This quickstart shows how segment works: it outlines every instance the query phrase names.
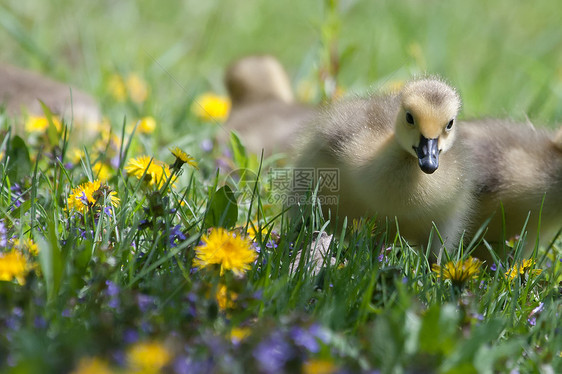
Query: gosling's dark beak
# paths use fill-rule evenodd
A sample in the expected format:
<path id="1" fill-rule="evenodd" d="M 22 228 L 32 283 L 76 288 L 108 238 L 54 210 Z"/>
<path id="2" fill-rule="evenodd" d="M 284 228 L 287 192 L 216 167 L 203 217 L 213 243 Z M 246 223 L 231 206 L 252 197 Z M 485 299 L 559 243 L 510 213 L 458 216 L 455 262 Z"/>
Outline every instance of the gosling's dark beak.
<path id="1" fill-rule="evenodd" d="M 420 140 L 418 147 L 415 147 L 419 162 L 419 166 L 424 173 L 431 174 L 436 171 L 439 165 L 439 159 L 438 138 L 428 139 L 421 135 Z"/>

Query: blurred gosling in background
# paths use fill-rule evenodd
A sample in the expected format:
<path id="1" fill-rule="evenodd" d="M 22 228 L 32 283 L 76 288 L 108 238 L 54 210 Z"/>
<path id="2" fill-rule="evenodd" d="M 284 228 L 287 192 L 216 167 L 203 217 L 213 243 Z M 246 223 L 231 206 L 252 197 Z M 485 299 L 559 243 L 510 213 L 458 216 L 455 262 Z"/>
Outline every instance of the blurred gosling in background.
<path id="1" fill-rule="evenodd" d="M 540 243 L 547 246 L 562 227 L 562 128 L 556 133 L 546 129 L 538 129 L 529 124 L 520 124 L 507 120 L 487 119 L 462 122 L 460 128 L 461 136 L 465 139 L 473 159 L 476 197 L 476 203 L 472 220 L 475 232 L 489 217 L 492 217 L 484 238 L 494 246 L 499 254 L 505 257 L 503 253 L 499 253 L 499 248 L 503 247 L 502 240 L 509 240 L 520 234 L 528 217 L 526 242 L 524 255 L 528 256 L 534 247 L 539 231 L 539 214 L 544 197 L 540 227 Z M 482 258 L 489 258 L 489 252 L 483 248 L 476 255 Z M 502 217 L 501 205 L 503 205 L 505 217 Z M 505 229 L 503 224 L 505 218 Z"/>
<path id="2" fill-rule="evenodd" d="M 264 148 L 264 155 L 268 156 L 276 152 L 287 152 L 292 150 L 296 140 L 296 135 L 311 118 L 315 112 L 314 108 L 295 102 L 289 78 L 283 67 L 273 56 L 251 56 L 243 58 L 233 63 L 228 69 L 225 76 L 225 83 L 232 102 L 232 107 L 230 115 L 225 125 L 225 130 L 233 130 L 238 133 L 247 149 L 259 156 Z M 229 131 L 224 131 L 218 135 L 223 142 L 228 139 Z"/>
<path id="3" fill-rule="evenodd" d="M 85 125 L 99 123 L 102 117 L 97 103 L 91 96 L 67 84 L 56 81 L 34 72 L 5 64 L 0 64 L 0 103 L 10 116 L 18 116 L 24 113 L 43 117 L 44 113 L 40 100 L 56 115 L 66 119 L 69 124 L 72 118 L 75 123 Z"/>

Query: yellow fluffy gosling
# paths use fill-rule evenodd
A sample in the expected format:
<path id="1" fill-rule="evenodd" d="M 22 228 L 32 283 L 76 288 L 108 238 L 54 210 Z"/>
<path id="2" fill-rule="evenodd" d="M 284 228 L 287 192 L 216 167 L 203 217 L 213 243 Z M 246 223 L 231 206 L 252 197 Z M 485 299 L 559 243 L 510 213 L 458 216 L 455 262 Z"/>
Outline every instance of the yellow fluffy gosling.
<path id="1" fill-rule="evenodd" d="M 448 247 L 456 246 L 464 228 L 471 204 L 471 193 L 469 171 L 470 166 L 462 143 L 455 139 L 457 132 L 456 119 L 461 103 L 457 91 L 438 78 L 428 77 L 409 81 L 399 93 L 347 101 L 333 106 L 318 117 L 297 161 L 297 168 L 334 169 L 339 170 L 338 206 L 329 203 L 330 197 L 335 193 L 328 188 L 320 188 L 320 198 L 325 200 L 324 211 L 331 210 L 332 221 L 336 213 L 341 217 L 355 218 L 367 215 L 376 216 L 378 224 L 382 226 L 389 219 L 391 229 L 395 227 L 394 218 L 398 220 L 400 233 L 412 245 L 426 245 L 434 222 Z M 440 248 L 434 235 L 433 252 Z"/>

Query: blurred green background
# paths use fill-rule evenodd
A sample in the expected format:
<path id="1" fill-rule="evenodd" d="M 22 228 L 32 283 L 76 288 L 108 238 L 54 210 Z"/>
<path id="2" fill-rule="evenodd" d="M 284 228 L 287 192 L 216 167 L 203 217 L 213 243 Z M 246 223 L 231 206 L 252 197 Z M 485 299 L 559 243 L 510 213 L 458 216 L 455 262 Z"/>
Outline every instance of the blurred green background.
<path id="1" fill-rule="evenodd" d="M 345 92 L 365 93 L 389 82 L 402 80 L 420 72 L 441 74 L 460 90 L 464 102 L 463 117 L 500 116 L 522 120 L 528 117 L 535 123 L 553 126 L 562 121 L 562 28 L 560 3 L 550 0 L 523 1 L 517 0 L 438 1 L 434 0 L 379 1 L 355 0 L 328 1 L 316 0 L 301 1 L 233 0 L 180 1 L 112 0 L 87 1 L 67 0 L 3 0 L 0 6 L 0 61 L 37 70 L 93 93 L 110 113 L 113 104 L 107 94 L 107 76 L 115 72 L 139 72 L 149 83 L 151 91 L 150 113 L 168 126 L 161 136 L 169 137 L 189 128 L 185 115 L 194 96 L 206 90 L 224 93 L 222 78 L 225 67 L 234 59 L 251 53 L 269 53 L 278 57 L 287 68 L 295 86 L 303 80 L 315 80 L 329 41 L 334 42 L 342 59 L 338 80 Z"/>

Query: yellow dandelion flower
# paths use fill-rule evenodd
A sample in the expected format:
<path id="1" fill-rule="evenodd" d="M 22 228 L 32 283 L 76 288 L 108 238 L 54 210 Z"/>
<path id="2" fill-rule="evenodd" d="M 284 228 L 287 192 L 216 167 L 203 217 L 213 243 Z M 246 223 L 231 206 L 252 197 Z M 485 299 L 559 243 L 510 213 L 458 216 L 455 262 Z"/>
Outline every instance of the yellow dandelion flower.
<path id="1" fill-rule="evenodd" d="M 116 101 L 120 102 L 124 102 L 127 97 L 127 88 L 123 79 L 119 74 L 113 74 L 110 78 L 107 86 L 110 93 Z"/>
<path id="2" fill-rule="evenodd" d="M 93 358 L 87 357 L 89 358 L 81 358 L 76 367 L 70 374 L 110 374 L 114 372 L 106 361 L 98 358 Z"/>
<path id="3" fill-rule="evenodd" d="M 128 94 L 132 101 L 139 104 L 144 102 L 148 97 L 148 88 L 146 83 L 138 74 L 132 73 L 128 75 L 126 82 L 126 86 Z"/>
<path id="4" fill-rule="evenodd" d="M 117 141 L 117 143 L 120 143 L 120 139 L 112 132 L 112 129 L 110 123 L 106 120 L 105 120 L 99 125 L 98 130 L 100 136 L 98 140 L 98 142 L 104 143 L 104 146 L 107 142 L 112 141 Z"/>
<path id="5" fill-rule="evenodd" d="M 196 266 L 202 268 L 215 265 L 220 265 L 220 274 L 223 275 L 226 270 L 232 270 L 236 275 L 241 275 L 251 268 L 251 265 L 257 257 L 257 253 L 251 246 L 249 240 L 233 234 L 222 228 L 214 228 L 209 235 L 203 235 L 202 239 L 203 243 L 195 248 L 196 256 L 195 262 Z"/>
<path id="6" fill-rule="evenodd" d="M 137 127 L 137 131 L 140 133 L 145 134 L 150 134 L 155 131 L 156 126 L 156 122 L 154 118 L 150 116 L 146 116 L 146 117 L 141 118 Z"/>
<path id="7" fill-rule="evenodd" d="M 225 285 L 220 285 L 215 296 L 218 304 L 219 309 L 223 311 L 230 308 L 233 308 L 235 304 L 234 303 L 238 296 L 239 295 L 233 292 L 229 292 Z"/>
<path id="8" fill-rule="evenodd" d="M 179 148 L 177 147 L 172 148 L 174 149 L 170 149 L 171 153 L 176 157 L 176 159 L 172 167 L 174 169 L 178 169 L 186 163 L 196 169 L 198 169 L 198 165 L 194 158 Z"/>
<path id="9" fill-rule="evenodd" d="M 206 121 L 215 121 L 224 122 L 229 114 L 231 105 L 230 101 L 227 97 L 221 96 L 211 93 L 205 93 L 197 98 L 192 105 L 192 112 L 198 117 Z"/>
<path id="10" fill-rule="evenodd" d="M 128 363 L 133 372 L 152 373 L 158 373 L 171 361 L 172 357 L 171 353 L 169 351 L 162 343 L 154 341 L 149 341 L 147 342 L 140 342 L 135 344 L 129 348 L 126 355 Z"/>
<path id="11" fill-rule="evenodd" d="M 525 274 L 532 275 L 539 275 L 542 273 L 542 269 L 534 269 L 535 264 L 536 264 L 534 259 L 525 259 L 519 264 L 515 264 L 505 273 L 506 277 L 510 280 L 514 280 L 518 276 L 524 276 Z"/>
<path id="12" fill-rule="evenodd" d="M 94 143 L 92 149 L 96 152 L 103 154 L 106 160 L 116 156 L 120 150 L 121 144 L 121 138 L 114 134 L 109 130 L 104 130 L 100 133 L 100 137 Z M 96 157 L 91 156 L 91 159 Z"/>
<path id="13" fill-rule="evenodd" d="M 160 161 L 147 156 L 142 156 L 140 157 L 129 160 L 125 168 L 125 169 L 129 176 L 133 176 L 140 180 L 144 176 L 144 180 L 151 186 L 156 186 L 159 190 L 171 176 L 171 170 L 167 165 Z"/>
<path id="14" fill-rule="evenodd" d="M 99 202 L 103 202 L 104 193 L 106 194 L 112 206 L 117 206 L 120 200 L 116 195 L 116 192 L 109 190 L 111 189 L 99 180 L 94 180 L 96 181 L 84 183 L 72 190 L 67 200 L 69 210 L 75 210 L 81 213 L 83 213 L 87 208 L 92 207 Z"/>
<path id="15" fill-rule="evenodd" d="M 106 129 L 110 127 L 110 126 L 109 122 L 107 118 L 104 118 L 100 121 L 88 121 L 84 124 L 87 129 L 89 134 L 98 133 L 100 133 Z"/>
<path id="16" fill-rule="evenodd" d="M 251 329 L 247 327 L 233 327 L 230 333 L 230 338 L 232 342 L 236 344 L 246 339 L 251 333 Z"/>
<path id="17" fill-rule="evenodd" d="M 111 173 L 111 169 L 109 165 L 106 164 L 101 162 L 97 162 L 92 168 L 93 174 L 96 178 L 102 181 L 107 181 L 109 178 Z"/>
<path id="18" fill-rule="evenodd" d="M 402 89 L 405 83 L 405 81 L 403 80 L 393 80 L 386 82 L 384 85 L 384 89 L 389 92 L 393 93 L 398 92 Z"/>
<path id="19" fill-rule="evenodd" d="M 12 240 L 13 246 L 13 247 L 18 249 L 20 250 L 24 250 L 28 253 L 33 256 L 37 256 L 39 252 L 38 246 L 37 245 L 32 239 L 28 238 L 18 239 L 20 238 L 16 238 Z"/>
<path id="20" fill-rule="evenodd" d="M 313 359 L 304 363 L 301 371 L 305 374 L 331 374 L 336 372 L 337 368 L 333 362 L 328 360 Z"/>
<path id="21" fill-rule="evenodd" d="M 0 281 L 6 281 L 11 282 L 14 278 L 21 285 L 25 285 L 25 278 L 29 271 L 32 267 L 27 261 L 24 255 L 19 251 L 14 249 L 10 252 L 6 253 L 0 253 Z"/>
<path id="22" fill-rule="evenodd" d="M 25 123 L 25 128 L 26 132 L 30 133 L 45 132 L 49 126 L 49 122 L 46 116 L 29 116 Z M 62 126 L 58 118 L 54 117 L 51 117 L 53 123 L 58 131 L 61 132 Z"/>
<path id="23" fill-rule="evenodd" d="M 255 241 L 259 238 L 260 234 L 263 235 L 265 235 L 265 230 L 263 227 L 260 231 L 257 223 L 251 224 L 253 225 L 248 226 L 247 233 L 248 237 L 253 241 Z"/>
<path id="24" fill-rule="evenodd" d="M 84 151 L 77 148 L 73 148 L 69 153 L 69 157 L 72 164 L 78 164 L 82 161 L 80 160 L 85 157 L 85 155 Z"/>
<path id="25" fill-rule="evenodd" d="M 465 260 L 460 260 L 456 262 L 450 261 L 442 267 L 436 264 L 432 264 L 432 271 L 435 272 L 438 278 L 442 276 L 445 279 L 450 279 L 454 285 L 461 285 L 465 282 L 470 279 L 476 278 L 480 271 L 482 263 L 478 258 L 469 257 Z"/>

